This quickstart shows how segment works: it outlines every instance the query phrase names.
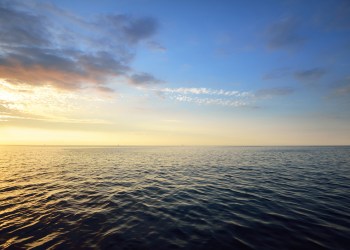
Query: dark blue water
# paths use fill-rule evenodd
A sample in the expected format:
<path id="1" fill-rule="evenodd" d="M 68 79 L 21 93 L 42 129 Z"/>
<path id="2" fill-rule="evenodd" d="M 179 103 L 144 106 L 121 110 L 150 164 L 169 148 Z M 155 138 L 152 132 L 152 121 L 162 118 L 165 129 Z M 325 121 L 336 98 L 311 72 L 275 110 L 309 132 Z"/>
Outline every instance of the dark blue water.
<path id="1" fill-rule="evenodd" d="M 349 249 L 350 243 L 350 147 L 93 147 L 9 147 L 0 147 L 0 248 L 9 249 L 197 249 Z"/>

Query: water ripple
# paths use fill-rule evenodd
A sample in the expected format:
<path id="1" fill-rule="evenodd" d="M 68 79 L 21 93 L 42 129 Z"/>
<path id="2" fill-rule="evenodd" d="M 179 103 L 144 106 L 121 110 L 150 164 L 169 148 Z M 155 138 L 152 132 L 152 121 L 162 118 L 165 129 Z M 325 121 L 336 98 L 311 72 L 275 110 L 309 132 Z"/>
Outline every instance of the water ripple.
<path id="1" fill-rule="evenodd" d="M 350 147 L 344 147 L 60 147 L 0 147 L 0 248 L 7 249 L 200 249 L 348 249 L 350 242 Z"/>

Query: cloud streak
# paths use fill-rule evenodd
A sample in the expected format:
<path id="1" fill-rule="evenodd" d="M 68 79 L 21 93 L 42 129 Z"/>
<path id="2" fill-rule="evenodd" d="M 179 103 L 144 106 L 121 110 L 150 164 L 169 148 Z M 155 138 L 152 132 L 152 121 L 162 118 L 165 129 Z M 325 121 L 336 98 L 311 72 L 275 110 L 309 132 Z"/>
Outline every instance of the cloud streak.
<path id="1" fill-rule="evenodd" d="M 224 89 L 196 88 L 173 88 L 153 89 L 158 95 L 163 98 L 168 98 L 180 102 L 192 103 L 200 105 L 212 105 L 230 107 L 256 107 L 255 103 L 263 99 L 268 99 L 280 96 L 285 96 L 293 94 L 295 90 L 289 87 L 277 87 L 273 88 L 260 89 L 254 92 L 250 91 L 222 90 Z"/>
<path id="2" fill-rule="evenodd" d="M 162 81 L 156 78 L 152 75 L 148 73 L 136 73 L 138 74 L 134 74 L 129 77 L 130 83 L 137 86 L 142 86 L 146 85 L 157 84 L 162 83 Z"/>
<path id="3" fill-rule="evenodd" d="M 296 78 L 301 81 L 316 81 L 322 78 L 327 72 L 326 70 L 322 68 L 317 67 L 311 69 L 296 71 L 294 74 L 295 78 Z"/>
<path id="4" fill-rule="evenodd" d="M 230 107 L 240 107 L 249 106 L 249 104 L 251 103 L 240 100 L 236 100 L 219 98 L 207 98 L 193 97 L 181 95 L 176 96 L 170 98 L 172 99 L 181 102 L 196 103 L 194 104 L 203 105 L 216 105 Z"/>
<path id="5" fill-rule="evenodd" d="M 243 92 L 232 90 L 215 89 L 205 88 L 164 88 L 162 89 L 153 89 L 157 94 L 163 98 L 169 98 L 170 100 L 174 100 L 178 102 L 193 103 L 199 105 L 210 105 L 230 107 L 237 107 L 250 106 L 254 101 L 254 94 L 250 92 Z"/>
<path id="6" fill-rule="evenodd" d="M 203 88 L 163 88 L 165 89 L 161 89 L 160 92 L 167 93 L 187 94 L 204 95 L 216 95 L 229 96 L 242 97 L 246 97 L 251 96 L 251 93 L 247 92 L 232 91 L 228 91 L 220 89 L 216 90 L 215 89 Z"/>

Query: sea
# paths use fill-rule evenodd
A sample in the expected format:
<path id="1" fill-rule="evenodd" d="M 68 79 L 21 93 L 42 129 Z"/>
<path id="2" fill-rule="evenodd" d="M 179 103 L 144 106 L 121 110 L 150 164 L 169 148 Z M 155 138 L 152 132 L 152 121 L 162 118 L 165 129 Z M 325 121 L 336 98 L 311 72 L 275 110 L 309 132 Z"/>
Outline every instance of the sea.
<path id="1" fill-rule="evenodd" d="M 350 249 L 350 147 L 189 147 L 185 146 L 167 147 L 116 146 L 112 147 L 60 146 L 0 146 L 0 249 L 279 249 Z"/>

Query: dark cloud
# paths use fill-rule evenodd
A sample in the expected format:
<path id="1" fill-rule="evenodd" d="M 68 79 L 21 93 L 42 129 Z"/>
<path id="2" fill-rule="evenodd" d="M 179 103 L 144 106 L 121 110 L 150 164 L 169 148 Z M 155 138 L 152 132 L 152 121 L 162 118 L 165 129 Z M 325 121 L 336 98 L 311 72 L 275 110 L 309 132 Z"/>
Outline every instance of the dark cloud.
<path id="1" fill-rule="evenodd" d="M 79 53 L 75 51 L 74 55 L 70 57 L 68 51 L 28 48 L 20 48 L 15 51 L 0 57 L 0 76 L 9 82 L 15 84 L 28 84 L 37 86 L 42 85 L 50 85 L 64 89 L 75 89 L 83 87 L 83 85 L 98 85 L 103 84 L 108 77 L 124 75 L 128 70 L 128 66 L 124 65 L 117 61 L 109 54 L 105 52 L 100 52 L 93 54 Z"/>
<path id="2" fill-rule="evenodd" d="M 45 25 L 45 19 L 44 17 L 20 10 L 16 10 L 10 7 L 8 3 L 4 2 L 0 3 L 0 44 L 5 45 L 34 46 L 38 46 L 49 45 L 50 42 L 47 38 L 49 33 Z"/>
<path id="3" fill-rule="evenodd" d="M 138 74 L 134 74 L 129 78 L 131 83 L 135 85 L 143 85 L 156 84 L 161 83 L 163 82 L 153 76 L 147 73 L 140 73 Z"/>
<path id="4" fill-rule="evenodd" d="M 287 18 L 289 19 L 284 19 L 278 22 L 271 25 L 267 31 L 268 47 L 271 49 L 295 49 L 301 46 L 307 39 L 301 34 L 299 24 L 296 20 L 292 18 Z"/>
<path id="5" fill-rule="evenodd" d="M 158 26 L 158 24 L 155 20 L 155 19 L 148 17 L 144 18 L 142 18 L 133 20 L 128 23 L 123 29 L 129 41 L 134 42 L 138 42 L 143 39 L 151 37 L 157 30 Z"/>
<path id="6" fill-rule="evenodd" d="M 112 90 L 104 85 L 110 78 L 122 76 L 129 78 L 130 73 L 135 71 L 130 67 L 130 63 L 134 56 L 136 44 L 151 38 L 158 30 L 158 22 L 150 17 L 143 17 L 139 18 L 126 15 L 101 15 L 95 18 L 84 19 L 54 6 L 45 4 L 30 4 L 13 1 L 1 1 L 0 6 L 0 77 L 13 84 L 27 84 L 36 86 L 47 85 L 69 90 L 91 87 L 107 93 Z M 132 75 L 130 82 L 137 85 L 161 82 L 154 77 L 146 73 Z"/>
<path id="7" fill-rule="evenodd" d="M 270 98 L 276 96 L 283 96 L 292 94 L 294 91 L 295 90 L 289 87 L 277 87 L 275 88 L 270 88 L 258 90 L 255 94 L 257 97 L 264 98 Z"/>
<path id="8" fill-rule="evenodd" d="M 0 66 L 3 67 L 7 66 L 12 67 L 20 66 L 24 68 L 29 67 L 29 68 L 34 67 L 39 65 L 48 69 L 53 68 L 60 70 L 69 72 L 73 72 L 75 67 L 74 61 L 70 58 L 65 56 L 65 52 L 63 51 L 47 49 L 31 47 L 19 47 L 17 48 L 13 48 L 5 54 L 0 56 Z"/>
<path id="9" fill-rule="evenodd" d="M 322 78 L 327 72 L 326 70 L 322 68 L 317 67 L 312 69 L 296 71 L 294 74 L 294 75 L 298 80 L 307 82 L 311 82 L 316 81 Z"/>

